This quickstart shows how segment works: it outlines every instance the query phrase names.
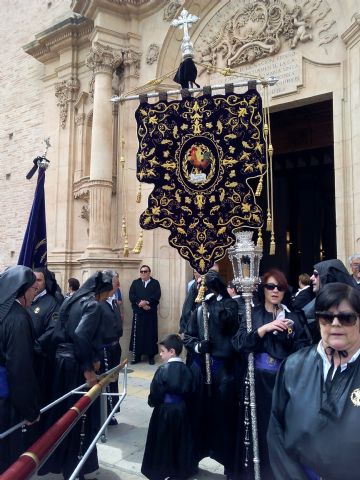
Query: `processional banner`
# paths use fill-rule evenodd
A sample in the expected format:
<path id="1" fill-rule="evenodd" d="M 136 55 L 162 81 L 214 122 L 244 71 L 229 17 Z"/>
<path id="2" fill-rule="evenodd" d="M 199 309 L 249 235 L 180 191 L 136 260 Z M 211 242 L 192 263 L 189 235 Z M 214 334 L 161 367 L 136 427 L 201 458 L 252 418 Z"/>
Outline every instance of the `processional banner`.
<path id="1" fill-rule="evenodd" d="M 213 96 L 207 94 L 197 97 L 189 97 L 176 101 L 161 101 L 151 104 L 146 101 L 140 104 L 135 113 L 139 145 L 137 156 L 137 177 L 139 181 L 154 184 L 154 188 L 148 198 L 148 208 L 140 215 L 140 224 L 143 229 L 152 229 L 160 227 L 170 230 L 169 244 L 177 249 L 182 257 L 189 261 L 190 265 L 200 273 L 205 273 L 214 263 L 225 255 L 227 248 L 235 242 L 233 230 L 241 228 L 260 228 L 263 222 L 262 212 L 256 201 L 255 194 L 248 180 L 263 176 L 265 172 L 262 108 L 261 96 L 256 89 L 250 89 L 244 94 L 231 93 Z"/>

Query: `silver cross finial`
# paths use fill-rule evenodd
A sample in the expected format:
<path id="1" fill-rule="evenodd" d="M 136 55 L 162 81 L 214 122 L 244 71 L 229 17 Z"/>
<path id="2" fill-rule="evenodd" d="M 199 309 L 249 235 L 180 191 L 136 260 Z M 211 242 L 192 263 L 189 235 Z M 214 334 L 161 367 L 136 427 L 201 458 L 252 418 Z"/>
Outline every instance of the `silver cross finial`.
<path id="1" fill-rule="evenodd" d="M 181 45 L 182 55 L 183 59 L 190 57 L 193 57 L 194 50 L 193 49 L 193 45 L 190 41 L 189 31 L 188 30 L 192 25 L 192 24 L 196 23 L 199 19 L 196 15 L 190 14 L 187 10 L 183 9 L 179 17 L 171 22 L 171 26 L 178 27 L 183 29 L 184 33 L 183 39 Z"/>

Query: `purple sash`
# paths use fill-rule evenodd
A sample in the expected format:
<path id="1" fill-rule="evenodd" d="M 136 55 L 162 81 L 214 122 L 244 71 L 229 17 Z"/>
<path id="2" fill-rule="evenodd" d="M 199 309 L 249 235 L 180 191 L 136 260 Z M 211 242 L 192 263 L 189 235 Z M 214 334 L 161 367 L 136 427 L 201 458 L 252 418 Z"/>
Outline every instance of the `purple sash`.
<path id="1" fill-rule="evenodd" d="M 254 365 L 255 369 L 262 370 L 270 371 L 273 372 L 277 372 L 280 366 L 281 362 L 281 361 L 272 357 L 268 354 L 263 352 L 264 353 L 258 353 L 254 355 Z"/>
<path id="2" fill-rule="evenodd" d="M 174 394 L 166 393 L 164 397 L 164 403 L 171 404 L 179 404 L 183 402 L 183 395 L 178 394 Z"/>
<path id="3" fill-rule="evenodd" d="M 2 366 L 0 366 L 0 397 L 3 398 L 8 398 L 9 396 L 9 388 L 7 374 L 6 368 Z"/>

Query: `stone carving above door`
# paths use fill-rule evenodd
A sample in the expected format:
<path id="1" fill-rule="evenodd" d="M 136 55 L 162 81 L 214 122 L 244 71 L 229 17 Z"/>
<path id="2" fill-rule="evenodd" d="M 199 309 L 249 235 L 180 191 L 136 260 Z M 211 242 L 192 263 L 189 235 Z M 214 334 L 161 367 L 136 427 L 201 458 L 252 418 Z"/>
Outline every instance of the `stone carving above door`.
<path id="1" fill-rule="evenodd" d="M 199 36 L 195 43 L 196 59 L 200 62 L 219 67 L 228 67 L 232 68 L 274 55 L 281 50 L 296 49 L 301 44 L 308 42 L 314 42 L 319 46 L 330 42 L 337 37 L 336 22 L 333 13 L 326 0 L 304 0 L 301 4 L 279 0 L 257 0 L 250 2 L 243 0 L 232 0 L 216 13 Z"/>

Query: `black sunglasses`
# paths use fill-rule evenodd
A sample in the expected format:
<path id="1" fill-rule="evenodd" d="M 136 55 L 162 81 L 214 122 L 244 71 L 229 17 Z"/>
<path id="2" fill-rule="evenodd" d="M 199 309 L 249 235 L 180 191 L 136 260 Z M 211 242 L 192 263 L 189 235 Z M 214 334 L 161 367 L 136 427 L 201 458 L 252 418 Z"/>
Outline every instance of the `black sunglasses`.
<path id="1" fill-rule="evenodd" d="M 147 273 L 150 271 L 148 270 L 140 270 L 140 273 Z"/>
<path id="2" fill-rule="evenodd" d="M 279 292 L 282 292 L 286 290 L 282 287 L 278 285 L 271 283 L 266 283 L 268 284 L 264 284 L 264 288 L 266 288 L 266 289 L 271 291 L 275 289 L 276 287 Z"/>
<path id="3" fill-rule="evenodd" d="M 320 274 L 316 271 L 315 272 L 314 270 L 313 275 L 316 279 L 319 275 Z"/>
<path id="4" fill-rule="evenodd" d="M 336 317 L 342 326 L 351 326 L 355 325 L 358 318 L 358 314 L 354 312 L 342 312 L 334 313 L 326 311 L 324 312 L 315 312 L 315 316 L 318 321 L 323 324 L 327 324 L 331 325 Z"/>

